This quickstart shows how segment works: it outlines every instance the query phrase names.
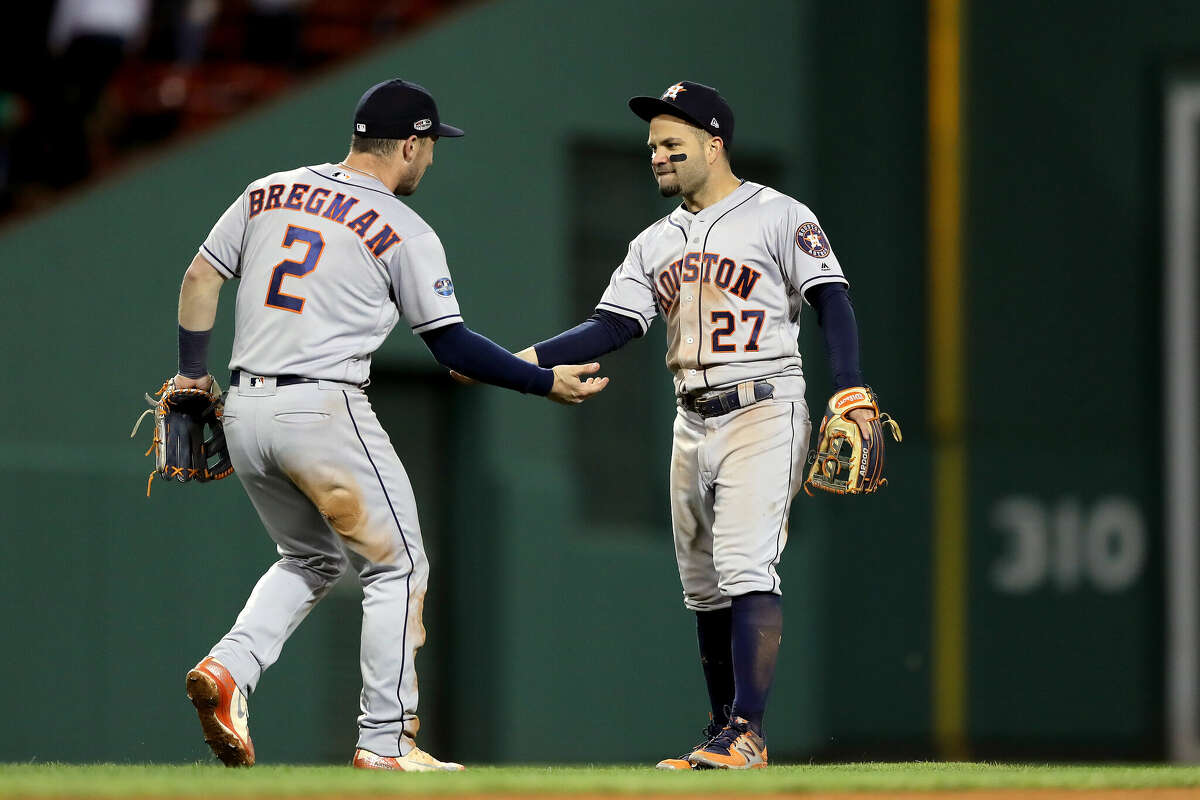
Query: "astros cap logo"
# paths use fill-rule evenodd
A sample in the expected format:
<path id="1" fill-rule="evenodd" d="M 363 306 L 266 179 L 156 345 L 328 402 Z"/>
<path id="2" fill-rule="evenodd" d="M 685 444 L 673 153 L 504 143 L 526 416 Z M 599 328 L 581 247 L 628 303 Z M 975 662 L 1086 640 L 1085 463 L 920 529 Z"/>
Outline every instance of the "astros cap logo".
<path id="1" fill-rule="evenodd" d="M 668 99 L 673 100 L 677 99 L 677 95 L 681 92 L 685 92 L 686 90 L 681 83 L 676 83 L 665 91 L 660 98 L 664 100 Z"/>

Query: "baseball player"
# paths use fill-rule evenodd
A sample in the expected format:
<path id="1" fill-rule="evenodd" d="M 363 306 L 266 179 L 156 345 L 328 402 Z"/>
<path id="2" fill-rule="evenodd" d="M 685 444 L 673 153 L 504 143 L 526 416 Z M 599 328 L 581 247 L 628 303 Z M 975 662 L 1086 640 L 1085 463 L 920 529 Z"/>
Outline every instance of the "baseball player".
<path id="1" fill-rule="evenodd" d="M 812 210 L 772 188 L 736 178 L 729 164 L 735 121 L 728 103 L 711 87 L 683 80 L 667 88 L 660 97 L 634 97 L 629 108 L 649 123 L 650 165 L 663 197 L 680 196 L 683 204 L 636 236 L 592 315 L 585 323 L 517 354 L 540 366 L 589 361 L 645 334 L 656 315 L 666 320 L 667 366 L 672 372 L 678 403 L 670 471 L 670 497 L 675 548 L 686 607 L 696 613 L 699 652 L 712 710 L 703 741 L 684 755 L 657 763 L 663 769 L 766 767 L 768 760 L 763 721 L 782 632 L 781 588 L 776 569 L 787 539 L 789 505 L 801 484 L 811 425 L 804 397 L 805 383 L 797 340 L 803 304 L 816 308 L 838 389 L 860 385 L 857 328 L 842 269 Z M 849 415 L 868 438 L 869 411 L 859 408 Z"/>
<path id="2" fill-rule="evenodd" d="M 402 316 L 441 363 L 483 382 L 574 404 L 603 389 L 608 379 L 588 378 L 600 365 L 536 367 L 464 327 L 441 241 L 428 224 L 396 196 L 413 194 L 431 161 L 438 137 L 461 137 L 464 131 L 441 122 L 434 99 L 419 85 L 396 79 L 371 87 L 356 105 L 351 151 L 344 161 L 273 174 L 252 182 L 217 222 L 186 272 L 179 300 L 180 366 L 175 385 L 208 387 L 206 351 L 221 286 L 226 280 L 239 279 L 230 385 L 222 419 L 234 468 L 281 557 L 258 582 L 232 628 L 186 677 L 187 694 L 197 709 L 206 740 L 225 765 L 253 765 L 256 756 L 248 729 L 247 700 L 291 633 L 351 563 L 364 588 L 360 662 L 363 682 L 354 767 L 408 771 L 461 770 L 460 764 L 440 761 L 416 746 L 418 694 L 414 658 L 425 637 L 422 616 L 428 571 L 413 493 L 404 469 L 366 396 L 371 356 Z"/>

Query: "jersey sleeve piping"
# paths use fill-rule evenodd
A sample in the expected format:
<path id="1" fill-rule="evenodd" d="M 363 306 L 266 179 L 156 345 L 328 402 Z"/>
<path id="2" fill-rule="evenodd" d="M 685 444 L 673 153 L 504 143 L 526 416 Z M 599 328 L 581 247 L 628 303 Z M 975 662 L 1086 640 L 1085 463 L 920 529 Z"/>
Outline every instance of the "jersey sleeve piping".
<path id="1" fill-rule="evenodd" d="M 843 275 L 826 275 L 814 276 L 803 282 L 799 288 L 799 292 L 805 303 L 808 302 L 804 294 L 810 288 L 827 283 L 842 283 L 849 287 L 849 282 Z"/>
<path id="2" fill-rule="evenodd" d="M 230 268 L 208 248 L 203 244 L 201 244 L 201 249 L 214 268 L 229 280 L 238 276 Z"/>
<path id="3" fill-rule="evenodd" d="M 650 323 L 643 314 L 633 309 L 608 302 L 602 301 L 597 304 L 596 308 L 609 310 L 619 315 L 633 319 L 638 322 L 643 335 L 649 330 Z"/>
<path id="4" fill-rule="evenodd" d="M 448 325 L 463 322 L 462 314 L 453 314 L 437 318 L 412 326 L 412 332 L 420 334 Z"/>

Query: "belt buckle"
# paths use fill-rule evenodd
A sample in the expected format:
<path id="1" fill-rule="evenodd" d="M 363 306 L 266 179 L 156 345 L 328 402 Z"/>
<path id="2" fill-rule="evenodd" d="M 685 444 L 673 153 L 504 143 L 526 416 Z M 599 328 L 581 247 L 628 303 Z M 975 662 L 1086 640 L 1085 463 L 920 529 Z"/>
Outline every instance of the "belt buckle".
<path id="1" fill-rule="evenodd" d="M 724 392 L 718 390 L 708 390 L 695 396 L 695 409 L 697 414 L 706 419 L 723 415 L 725 412 L 724 405 L 721 401 Z"/>
<path id="2" fill-rule="evenodd" d="M 686 410 L 699 415 L 703 416 L 700 411 L 698 404 L 699 399 L 703 393 L 694 391 L 685 393 L 679 396 L 680 405 Z"/>

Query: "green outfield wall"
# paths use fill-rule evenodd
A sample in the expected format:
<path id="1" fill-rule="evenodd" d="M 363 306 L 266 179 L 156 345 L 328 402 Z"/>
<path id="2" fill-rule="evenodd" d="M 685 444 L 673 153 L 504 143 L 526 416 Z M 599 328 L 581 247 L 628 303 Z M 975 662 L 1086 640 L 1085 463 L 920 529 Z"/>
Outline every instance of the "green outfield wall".
<path id="1" fill-rule="evenodd" d="M 926 7 L 918 2 L 873 3 L 871 11 L 816 0 L 686 5 L 496 0 L 454 14 L 400 43 L 374 52 L 227 126 L 155 155 L 42 215 L 0 229 L 7 312 L 0 317 L 9 387 L 0 397 L 0 466 L 8 548 L 0 594 L 6 611 L 0 677 L 36 715 L 0 730 L 0 760 L 175 761 L 208 757 L 183 692 L 183 674 L 228 627 L 274 551 L 237 483 L 144 489 L 150 461 L 127 435 L 150 390 L 174 369 L 175 300 L 182 272 L 215 219 L 250 180 L 272 171 L 344 156 L 353 106 L 364 87 L 397 74 L 428 85 L 465 139 L 438 142 L 434 164 L 410 203 L 442 236 L 467 324 L 514 350 L 571 326 L 588 314 L 631 237 L 670 208 L 646 175 L 643 126 L 624 101 L 685 78 L 718 85 L 738 113 L 735 173 L 774 185 L 815 208 L 851 280 L 867 376 L 904 427 L 905 443 L 889 451 L 890 487 L 860 501 L 799 497 L 784 558 L 785 634 L 768 722 L 774 759 L 933 756 L 931 511 L 926 268 Z M 1162 554 L 1158 462 L 1130 425 L 1158 396 L 1158 69 L 1200 42 L 1200 27 L 1186 3 L 1143 2 L 1136 18 L 1077 13 L 1085 4 L 966 3 L 966 177 L 969 529 L 966 726 L 976 754 L 1152 758 L 1162 754 Z M 377 356 L 370 396 L 413 480 L 433 566 L 421 657 L 422 744 L 462 761 L 650 761 L 690 744 L 708 707 L 695 654 L 694 618 L 682 608 L 665 497 L 673 400 L 660 327 L 602 362 L 614 385 L 579 409 L 447 380 L 417 338 L 399 328 Z M 350 757 L 357 711 L 358 588 L 341 583 L 294 635 L 250 702 L 260 761 L 335 762 Z M 809 317 L 800 336 L 815 416 L 831 388 L 819 333 Z M 226 287 L 212 352 L 229 353 L 233 286 Z"/>

